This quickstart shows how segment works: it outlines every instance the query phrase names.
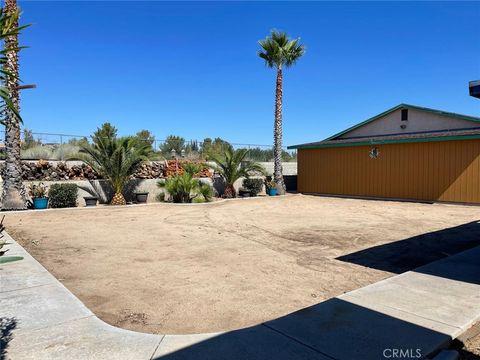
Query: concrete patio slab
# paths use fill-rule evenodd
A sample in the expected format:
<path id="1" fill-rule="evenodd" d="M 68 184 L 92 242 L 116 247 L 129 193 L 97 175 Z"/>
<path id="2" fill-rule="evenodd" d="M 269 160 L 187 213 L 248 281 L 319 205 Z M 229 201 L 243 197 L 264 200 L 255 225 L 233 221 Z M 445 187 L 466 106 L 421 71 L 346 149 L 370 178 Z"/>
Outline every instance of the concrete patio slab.
<path id="1" fill-rule="evenodd" d="M 457 328 L 456 332 L 448 332 L 449 335 L 456 336 L 467 329 L 476 319 L 480 318 L 480 295 L 479 286 L 429 275 L 431 281 L 417 281 L 421 276 L 414 273 L 409 274 L 405 276 L 392 278 L 391 281 L 383 281 L 364 288 L 358 289 L 340 297 L 342 300 L 352 301 L 363 306 L 371 308 L 372 305 L 381 305 L 414 315 L 421 319 L 439 322 Z"/>
<path id="2" fill-rule="evenodd" d="M 30 266 L 22 264 L 20 266 L 10 267 L 7 264 L 0 269 L 0 293 L 23 289 L 37 286 L 46 285 L 52 283 L 51 275 L 47 272 L 39 272 Z M 15 271 L 6 271 L 6 268 L 11 269 L 15 269 Z"/>
<path id="3" fill-rule="evenodd" d="M 423 357 L 441 347 L 447 346 L 451 339 L 449 335 L 403 320 L 400 313 L 395 317 L 340 299 L 335 298 L 266 323 L 266 325 L 284 334 L 312 347 L 333 358 L 340 360 L 363 359 L 385 359 L 384 351 L 391 349 L 413 349 L 420 352 Z"/>
<path id="4" fill-rule="evenodd" d="M 79 359 L 100 360 L 150 359 L 161 340 L 163 336 L 138 333 L 116 328 L 106 324 L 94 316 L 40 329 L 39 330 L 16 333 L 12 340 L 8 345 L 8 352 L 11 356 L 11 359 L 52 360 Z"/>
<path id="5" fill-rule="evenodd" d="M 155 354 L 153 359 L 172 360 L 184 360 L 197 359 L 220 360 L 241 360 L 245 359 L 256 360 L 274 359 L 279 360 L 301 359 L 332 360 L 324 355 L 284 336 L 273 330 L 262 325 L 252 327 L 224 333 L 214 334 L 190 335 L 166 335 Z"/>
<path id="6" fill-rule="evenodd" d="M 15 318 L 21 331 L 29 331 L 64 323 L 70 321 L 92 316 L 94 314 L 88 309 L 70 292 L 60 284 L 50 284 L 18 290 L 0 293 L 0 307 L 2 310 L 2 317 Z"/>

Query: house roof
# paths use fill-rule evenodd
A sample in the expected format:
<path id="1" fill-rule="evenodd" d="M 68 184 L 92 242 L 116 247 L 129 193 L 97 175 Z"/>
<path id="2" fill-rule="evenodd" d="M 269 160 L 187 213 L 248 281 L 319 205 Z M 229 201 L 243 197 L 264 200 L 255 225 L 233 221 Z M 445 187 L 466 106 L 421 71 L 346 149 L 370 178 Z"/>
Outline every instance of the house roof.
<path id="1" fill-rule="evenodd" d="M 458 136 L 465 140 L 468 137 L 480 138 L 480 118 L 456 113 L 449 112 L 407 104 L 400 104 L 384 112 L 357 124 L 345 130 L 331 136 L 322 141 L 289 146 L 288 149 L 314 148 L 340 146 L 356 146 L 374 144 L 380 144 L 408 142 L 437 141 L 458 140 Z M 393 112 L 400 109 L 413 109 L 417 110 L 474 122 L 479 123 L 479 127 L 471 129 L 446 130 L 426 132 L 421 132 L 365 137 L 360 137 L 348 139 L 337 139 L 341 136 L 353 130 L 372 122 Z"/>

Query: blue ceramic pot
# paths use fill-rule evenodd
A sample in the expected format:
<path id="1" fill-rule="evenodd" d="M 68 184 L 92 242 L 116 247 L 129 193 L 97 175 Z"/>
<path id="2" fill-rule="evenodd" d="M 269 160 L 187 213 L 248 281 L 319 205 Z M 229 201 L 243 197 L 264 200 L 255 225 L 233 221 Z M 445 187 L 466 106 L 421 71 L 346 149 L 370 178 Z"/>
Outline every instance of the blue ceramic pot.
<path id="1" fill-rule="evenodd" d="M 277 194 L 277 189 L 275 188 L 270 188 L 268 191 L 268 195 L 271 196 L 276 196 Z"/>
<path id="2" fill-rule="evenodd" d="M 48 206 L 48 198 L 44 197 L 45 198 L 34 198 L 33 201 L 34 209 L 46 209 Z"/>

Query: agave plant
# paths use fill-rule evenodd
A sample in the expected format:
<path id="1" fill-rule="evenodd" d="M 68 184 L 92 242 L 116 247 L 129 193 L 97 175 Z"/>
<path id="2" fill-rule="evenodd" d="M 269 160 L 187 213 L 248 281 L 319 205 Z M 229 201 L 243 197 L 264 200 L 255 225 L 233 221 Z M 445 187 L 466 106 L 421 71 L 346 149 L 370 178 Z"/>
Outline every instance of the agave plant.
<path id="1" fill-rule="evenodd" d="M 255 174 L 265 174 L 266 172 L 263 166 L 255 162 L 247 162 L 243 163 L 248 153 L 248 149 L 240 149 L 234 150 L 231 148 L 227 148 L 222 157 L 214 154 L 210 154 L 210 160 L 215 163 L 211 168 L 222 177 L 225 183 L 224 197 L 228 198 L 232 198 L 236 197 L 236 191 L 234 187 L 234 182 L 243 177 L 247 178 Z"/>
<path id="2" fill-rule="evenodd" d="M 21 260 L 24 258 L 21 256 L 4 256 L 4 255 L 8 250 L 9 249 L 4 249 L 2 248 L 6 245 L 10 245 L 12 243 L 9 243 L 5 240 L 3 239 L 4 237 L 3 231 L 5 230 L 5 225 L 4 227 L 3 222 L 5 217 L 4 215 L 2 219 L 0 222 L 0 264 L 2 264 L 15 261 Z"/>
<path id="3" fill-rule="evenodd" d="M 158 182 L 158 186 L 166 190 L 171 197 L 174 203 L 191 203 L 196 199 L 200 199 L 201 196 L 206 202 L 210 201 L 213 195 L 213 191 L 210 185 L 203 183 L 197 178 L 195 178 L 195 174 L 199 173 L 204 166 L 191 163 L 183 164 L 183 174 L 174 176 L 162 181 Z"/>
<path id="4" fill-rule="evenodd" d="M 144 161 L 148 160 L 150 153 L 151 147 L 145 142 L 140 141 L 136 138 L 119 138 L 113 137 L 103 138 L 98 136 L 94 138 L 94 143 L 80 146 L 79 154 L 71 159 L 81 160 L 90 166 L 107 181 L 114 191 L 114 195 L 111 201 L 111 205 L 123 205 L 127 203 L 122 193 L 126 184 L 139 165 Z"/>

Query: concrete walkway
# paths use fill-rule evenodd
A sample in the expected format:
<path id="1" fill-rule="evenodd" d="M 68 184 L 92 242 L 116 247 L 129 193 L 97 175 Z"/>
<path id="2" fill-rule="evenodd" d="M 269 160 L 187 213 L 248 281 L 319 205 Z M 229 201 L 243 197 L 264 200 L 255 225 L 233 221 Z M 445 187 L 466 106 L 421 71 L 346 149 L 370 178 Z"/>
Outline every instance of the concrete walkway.
<path id="1" fill-rule="evenodd" d="M 9 255 L 24 255 L 24 260 L 0 266 L 0 316 L 2 320 L 2 345 L 0 359 L 110 359 L 135 360 L 148 359 L 255 360 L 274 359 L 279 360 L 316 359 L 361 360 L 390 359 L 402 354 L 402 359 L 417 359 L 432 354 L 448 345 L 451 339 L 461 334 L 480 318 L 480 247 L 444 259 L 329 300 L 269 322 L 241 330 L 214 334 L 182 335 L 154 335 L 133 332 L 113 327 L 100 320 L 19 245 L 11 240 Z"/>

